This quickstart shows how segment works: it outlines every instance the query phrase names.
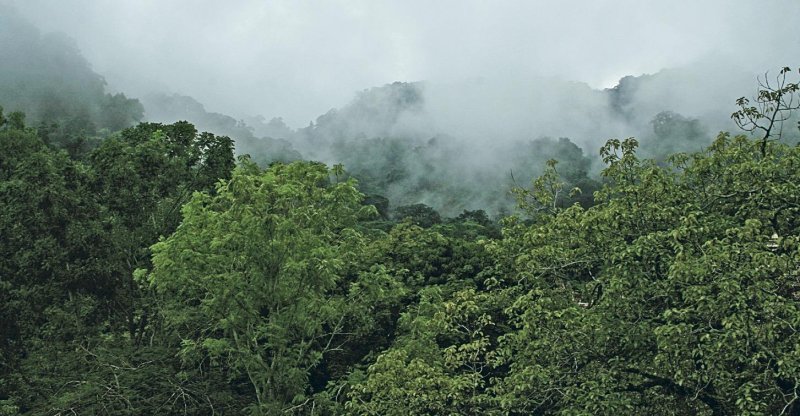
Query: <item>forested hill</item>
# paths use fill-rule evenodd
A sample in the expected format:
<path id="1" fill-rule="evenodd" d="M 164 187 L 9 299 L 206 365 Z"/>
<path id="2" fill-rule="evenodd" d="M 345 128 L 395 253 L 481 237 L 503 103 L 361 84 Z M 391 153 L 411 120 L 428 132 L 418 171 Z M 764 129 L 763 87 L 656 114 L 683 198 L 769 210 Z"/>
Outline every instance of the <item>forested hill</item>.
<path id="1" fill-rule="evenodd" d="M 642 133 L 642 150 L 649 156 L 661 158 L 672 152 L 698 149 L 711 142 L 713 135 L 703 121 L 671 111 L 658 111 L 642 122 L 643 113 L 624 110 L 622 103 L 639 98 L 629 79 L 624 88 L 602 91 L 553 80 L 547 87 L 548 95 L 558 94 L 565 108 L 573 101 L 587 101 L 580 113 L 571 110 L 555 115 L 548 123 L 537 124 L 537 108 L 545 98 L 534 98 L 545 93 L 533 87 L 525 93 L 535 100 L 527 103 L 532 119 L 517 111 L 516 118 L 487 120 L 486 114 L 496 113 L 494 97 L 487 97 L 486 86 L 479 82 L 444 87 L 422 82 L 412 83 L 398 82 L 358 92 L 351 102 L 318 117 L 306 127 L 291 129 L 276 117 L 267 123 L 262 119 L 238 120 L 232 117 L 206 111 L 202 105 L 189 97 L 174 95 L 156 95 L 144 98 L 149 119 L 162 122 L 184 118 L 197 124 L 199 128 L 235 138 L 239 154 L 247 154 L 263 167 L 274 161 L 317 160 L 330 164 L 341 164 L 360 181 L 360 189 L 367 194 L 388 198 L 394 208 L 422 202 L 447 215 L 457 215 L 464 210 L 485 209 L 493 215 L 514 210 L 514 201 L 509 192 L 516 185 L 526 185 L 543 171 L 547 159 L 559 160 L 573 187 L 580 188 L 584 199 L 591 199 L 599 163 L 595 148 L 619 130 Z M 463 114 L 467 128 L 450 120 L 461 111 L 473 111 L 472 106 L 485 114 Z"/>
<path id="2" fill-rule="evenodd" d="M 386 224 L 341 167 L 309 162 L 277 163 L 264 170 L 245 158 L 235 165 L 231 140 L 196 131 L 189 123 L 142 124 L 104 141 L 81 162 L 47 146 L 18 116 L 0 117 L 0 315 L 0 414 L 308 414 L 674 414 L 678 415 L 795 414 L 800 410 L 794 391 L 800 373 L 798 277 L 800 148 L 764 137 L 722 134 L 702 152 L 677 155 L 659 163 L 638 157 L 636 139 L 610 140 L 601 150 L 603 184 L 588 207 L 558 203 L 567 183 L 553 162 L 531 188 L 517 190 L 522 215 L 504 218 L 501 233 L 481 210 L 444 220 L 427 208 L 408 209 L 405 221 Z"/>
<path id="3" fill-rule="evenodd" d="M 65 149 L 75 158 L 80 158 L 109 135 L 144 119 L 167 124 L 186 119 L 200 130 L 233 138 L 238 154 L 246 154 L 263 167 L 275 161 L 316 160 L 332 165 L 341 164 L 360 181 L 359 189 L 374 198 L 389 200 L 388 216 L 401 207 L 422 203 L 448 216 L 457 216 L 464 210 L 484 210 L 494 217 L 516 210 L 511 188 L 525 186 L 544 171 L 547 159 L 557 159 L 571 189 L 580 189 L 574 200 L 590 204 L 600 166 L 596 150 L 608 138 L 625 135 L 639 136 L 643 155 L 660 159 L 675 151 L 697 150 L 710 143 L 720 126 L 732 127 L 728 115 L 720 116 L 735 96 L 721 84 L 703 85 L 705 66 L 676 70 L 666 70 L 653 75 L 623 78 L 614 89 L 594 90 L 583 84 L 553 79 L 537 79 L 523 85 L 504 85 L 491 80 L 472 80 L 459 83 L 397 82 L 360 91 L 351 101 L 318 117 L 307 126 L 292 129 L 279 118 L 248 117 L 239 118 L 206 110 L 203 104 L 186 95 L 153 93 L 136 100 L 121 94 L 109 94 L 102 76 L 95 74 L 72 40 L 62 35 L 43 34 L 6 6 L 0 14 L 0 104 L 9 112 L 21 110 L 46 144 Z"/>
<path id="4" fill-rule="evenodd" d="M 667 106 L 649 106 L 648 97 L 664 97 L 657 76 L 624 79 L 616 88 L 600 91 L 581 84 L 543 80 L 499 94 L 491 82 L 444 85 L 399 82 L 361 91 L 351 103 L 322 115 L 306 127 L 292 129 L 279 118 L 242 120 L 210 111 L 187 95 L 156 94 L 139 101 L 111 94 L 73 44 L 61 37 L 41 34 L 7 9 L 0 10 L 0 80 L 0 248 L 0 416 L 33 415 L 683 415 L 799 415 L 800 407 L 800 148 L 797 144 L 800 70 L 781 67 L 754 93 L 731 90 L 724 121 L 737 130 L 711 135 L 718 108 Z M 160 122 L 136 123 L 144 115 Z"/>
<path id="5" fill-rule="evenodd" d="M 464 210 L 484 209 L 493 215 L 515 209 L 508 192 L 516 185 L 526 185 L 542 172 L 548 159 L 560 160 L 560 168 L 572 172 L 571 184 L 580 189 L 585 199 L 592 194 L 600 163 L 596 150 L 609 137 L 628 135 L 639 137 L 641 154 L 661 160 L 673 152 L 698 150 L 711 143 L 717 131 L 735 128 L 730 118 L 731 106 L 739 94 L 725 89 L 723 85 L 742 86 L 743 91 L 754 85 L 754 76 L 731 71 L 723 82 L 702 84 L 709 74 L 705 65 L 699 64 L 688 68 L 661 71 L 657 74 L 623 78 L 616 87 L 599 91 L 582 84 L 542 78 L 524 85 L 508 86 L 481 79 L 452 84 L 397 82 L 360 91 L 349 103 L 325 113 L 301 128 L 290 128 L 279 118 L 266 119 L 255 117 L 240 119 L 208 111 L 191 97 L 159 94 L 144 98 L 148 119 L 161 122 L 185 119 L 197 124 L 199 128 L 235 138 L 239 154 L 247 154 L 263 167 L 274 161 L 317 160 L 331 165 L 340 163 L 360 181 L 360 189 L 367 194 L 388 198 L 394 208 L 422 202 L 447 215 L 456 215 Z M 786 139 L 797 140 L 796 132 L 786 130 Z M 509 96 L 497 95 L 512 88 L 515 92 Z"/>
<path id="6" fill-rule="evenodd" d="M 37 127 L 45 140 L 77 154 L 91 147 L 93 139 L 104 136 L 130 126 L 142 120 L 144 109 L 137 100 L 129 99 L 123 93 L 109 94 L 103 77 L 93 71 L 73 40 L 62 34 L 44 34 L 20 16 L 9 6 L 0 4 L 0 104 L 8 111 L 19 111 L 26 114 L 29 124 Z"/>

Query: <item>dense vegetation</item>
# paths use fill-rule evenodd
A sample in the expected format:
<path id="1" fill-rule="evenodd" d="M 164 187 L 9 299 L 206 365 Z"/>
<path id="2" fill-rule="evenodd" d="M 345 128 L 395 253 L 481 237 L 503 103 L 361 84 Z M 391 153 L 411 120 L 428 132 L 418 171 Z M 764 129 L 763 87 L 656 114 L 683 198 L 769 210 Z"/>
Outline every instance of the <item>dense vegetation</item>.
<path id="1" fill-rule="evenodd" d="M 599 151 L 600 167 L 570 139 L 541 138 L 511 143 L 499 152 L 522 180 L 510 193 L 498 184 L 505 173 L 469 172 L 443 160 L 461 156 L 450 136 L 410 137 L 378 130 L 362 137 L 352 121 L 369 119 L 385 125 L 420 106 L 418 85 L 398 84 L 367 91 L 341 112 L 329 112 L 307 128 L 293 131 L 277 119 L 250 127 L 229 117 L 209 112 L 187 96 L 152 96 L 145 101 L 167 119 L 186 108 L 240 137 L 238 161 L 231 137 L 200 132 L 190 122 L 141 123 L 141 103 L 110 93 L 75 50 L 26 29 L 5 30 L 0 14 L 1 46 L 26 44 L 15 59 L 0 61 L 0 100 L 12 113 L 0 112 L 0 415 L 281 414 L 425 415 L 434 414 L 663 414 L 667 415 L 800 414 L 800 156 L 793 114 L 799 99 L 795 72 L 785 68 L 751 100 L 740 98 L 733 121 L 752 135 L 719 134 L 711 143 L 701 122 L 668 110 L 652 118 L 652 136 L 608 141 Z M 631 112 L 628 92 L 637 81 L 628 78 L 612 93 L 621 114 Z M 304 160 L 292 143 L 326 152 L 334 166 Z M 37 71 L 11 73 L 23 55 Z M 514 212 L 502 212 L 515 197 Z"/>
<path id="2" fill-rule="evenodd" d="M 756 139 L 722 133 L 706 150 L 655 160 L 638 158 L 636 139 L 610 140 L 600 151 L 604 165 L 592 199 L 576 200 L 564 195 L 587 175 L 581 157 L 550 163 L 530 188 L 517 188 L 519 211 L 496 224 L 482 211 L 468 211 L 448 219 L 422 203 L 396 209 L 397 221 L 386 221 L 385 198 L 366 198 L 344 167 L 301 161 L 262 168 L 244 156 L 236 164 L 231 139 L 197 131 L 190 123 L 144 124 L 121 131 L 78 158 L 44 141 L 19 112 L 0 117 L 0 236 L 0 313 L 3 317 L 0 350 L 0 414 L 627 414 L 798 414 L 800 283 L 800 149 L 768 134 Z M 740 102 L 739 116 L 763 127 L 780 120 Z M 543 142 L 550 150 L 575 146 L 564 140 Z M 780 94 L 796 94 L 796 84 L 789 84 Z"/>

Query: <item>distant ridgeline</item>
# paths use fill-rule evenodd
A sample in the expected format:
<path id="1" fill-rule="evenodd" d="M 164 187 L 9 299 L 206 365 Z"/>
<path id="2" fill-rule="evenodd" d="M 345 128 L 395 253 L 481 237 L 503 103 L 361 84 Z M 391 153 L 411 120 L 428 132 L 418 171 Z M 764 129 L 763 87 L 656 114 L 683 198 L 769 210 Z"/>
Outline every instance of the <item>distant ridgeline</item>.
<path id="1" fill-rule="evenodd" d="M 151 120 L 165 122 L 186 118 L 200 129 L 231 136 L 236 141 L 238 154 L 249 154 L 259 165 L 303 159 L 322 161 L 329 164 L 343 164 L 348 174 L 358 179 L 360 189 L 368 195 L 388 199 L 393 208 L 422 202 L 450 217 L 466 210 L 483 209 L 494 215 L 501 215 L 516 206 L 509 190 L 518 187 L 528 187 L 532 179 L 544 172 L 547 160 L 559 161 L 555 168 L 570 192 L 564 192 L 560 203 L 567 205 L 577 201 L 586 206 L 591 205 L 599 163 L 595 151 L 608 137 L 636 136 L 640 143 L 639 154 L 659 160 L 674 152 L 695 151 L 709 145 L 718 131 L 736 128 L 729 118 L 734 100 L 720 80 L 707 85 L 708 74 L 701 68 L 662 71 L 656 74 L 622 78 L 616 87 L 597 91 L 583 84 L 546 80 L 546 85 L 525 93 L 547 95 L 570 94 L 553 100 L 550 109 L 537 116 L 532 106 L 529 112 L 549 128 L 541 127 L 534 122 L 515 130 L 504 125 L 510 121 L 509 117 L 492 120 L 492 102 L 467 103 L 451 97 L 441 109 L 441 87 L 424 82 L 408 83 L 397 82 L 359 92 L 351 102 L 340 108 L 330 110 L 305 127 L 292 130 L 280 119 L 251 118 L 240 120 L 221 114 L 207 112 L 202 105 L 190 97 L 175 95 L 158 95 L 147 97 L 144 102 Z M 458 114 L 459 105 L 478 112 L 468 113 L 456 121 L 470 126 L 470 115 L 493 124 L 498 133 L 479 132 L 477 137 L 463 137 L 472 133 L 442 121 L 442 110 Z M 449 87 L 448 94 L 477 101 L 486 87 L 479 81 Z M 783 133 L 785 142 L 798 141 L 797 128 L 787 128 Z M 752 76 L 736 75 L 735 84 L 753 85 Z M 698 97 L 675 93 L 674 85 L 681 85 Z M 568 103 L 581 102 L 577 109 L 570 108 Z M 516 115 L 526 115 L 526 109 L 516 109 Z M 534 100 L 529 105 L 542 105 Z"/>
<path id="2" fill-rule="evenodd" d="M 344 165 L 347 177 L 356 177 L 362 191 L 374 198 L 387 198 L 392 207 L 387 215 L 398 207 L 424 203 L 449 216 L 457 216 L 465 210 L 485 210 L 493 214 L 508 212 L 514 205 L 514 199 L 509 191 L 516 185 L 527 186 L 533 177 L 541 173 L 547 159 L 556 159 L 562 162 L 559 168 L 572 186 L 580 186 L 583 192 L 577 198 L 564 200 L 565 205 L 575 200 L 588 205 L 597 183 L 588 177 L 593 161 L 584 155 L 582 149 L 567 139 L 541 138 L 504 144 L 496 149 L 493 157 L 503 165 L 490 164 L 475 158 L 475 151 L 464 147 L 463 141 L 449 135 L 432 133 L 426 124 L 422 83 L 396 83 L 363 91 L 349 104 L 340 109 L 332 109 L 305 128 L 291 129 L 278 117 L 267 122 L 261 117 L 239 120 L 223 114 L 206 111 L 203 105 L 189 96 L 154 94 L 143 98 L 148 120 L 167 123 L 171 120 L 189 120 L 201 130 L 234 137 L 238 154 L 246 154 L 259 165 L 266 166 L 274 162 L 288 162 L 304 159 Z"/>
<path id="3" fill-rule="evenodd" d="M 360 190 L 375 200 L 388 200 L 387 216 L 400 207 L 423 203 L 448 216 L 457 216 L 465 210 L 484 210 L 498 218 L 517 206 L 510 190 L 530 187 L 531 181 L 545 171 L 548 160 L 556 160 L 555 171 L 566 187 L 556 203 L 566 206 L 578 201 L 584 207 L 592 204 L 600 163 L 595 151 L 608 137 L 637 136 L 640 144 L 639 154 L 659 160 L 675 152 L 698 150 L 708 145 L 719 130 L 731 130 L 730 109 L 718 103 L 732 103 L 725 80 L 709 80 L 708 71 L 698 67 L 662 71 L 656 74 L 622 78 L 616 87 L 599 91 L 584 84 L 544 79 L 518 89 L 517 95 L 507 98 L 480 80 L 445 86 L 423 82 L 407 83 L 397 82 L 359 92 L 351 102 L 338 109 L 331 109 L 306 127 L 293 129 L 278 118 L 251 117 L 240 119 L 209 111 L 192 97 L 176 94 L 150 94 L 138 100 L 107 92 L 103 77 L 94 72 L 73 41 L 62 34 L 43 34 L 8 7 L 0 6 L 0 104 L 6 112 L 21 111 L 27 115 L 26 125 L 35 127 L 41 139 L 53 147 L 66 149 L 73 158 L 80 158 L 107 136 L 144 120 L 168 124 L 181 120 L 192 122 L 199 130 L 233 138 L 238 155 L 246 154 L 260 166 L 305 159 L 344 165 L 345 176 L 358 178 Z M 782 137 L 791 143 L 800 139 L 797 128 L 785 129 Z M 752 77 L 735 75 L 736 83 L 752 85 Z M 675 84 L 694 95 L 691 100 L 675 91 Z"/>
<path id="4" fill-rule="evenodd" d="M 550 109 L 521 96 L 485 95 L 486 85 L 447 86 L 466 104 L 425 83 L 396 83 L 360 92 L 352 102 L 295 131 L 278 119 L 239 119 L 208 111 L 190 96 L 153 94 L 140 101 L 106 93 L 104 82 L 65 37 L 43 35 L 0 5 L 0 197 L 0 416 L 57 414 L 124 415 L 502 415 L 627 414 L 682 415 L 800 415 L 800 157 L 796 113 L 800 106 L 798 72 L 785 67 L 751 98 L 736 99 L 728 110 L 691 104 L 684 109 L 668 91 L 681 79 L 704 95 L 697 79 L 674 71 L 624 80 L 614 89 L 599 91 L 582 84 L 536 86 Z M 727 122 L 753 135 L 721 133 L 711 143 L 710 132 Z"/>
<path id="5" fill-rule="evenodd" d="M 583 152 L 568 140 L 539 140 L 519 148 L 534 154 L 545 150 L 576 157 L 558 164 L 548 159 L 544 174 L 517 195 L 523 216 L 508 216 L 500 227 L 479 210 L 443 220 L 432 208 L 418 203 L 394 210 L 411 221 L 380 221 L 381 200 L 363 195 L 341 167 L 301 161 L 262 168 L 244 158 L 235 163 L 232 139 L 199 132 L 189 123 L 142 123 L 105 139 L 79 161 L 44 143 L 16 112 L 0 120 L 0 415 L 78 414 L 117 415 L 413 415 L 642 414 L 667 415 L 800 414 L 797 387 L 800 383 L 800 288 L 797 271 L 800 264 L 800 148 L 763 137 L 756 139 L 723 133 L 704 151 L 673 156 L 663 163 L 637 157 L 636 139 L 611 139 L 601 148 L 603 185 L 590 209 L 558 200 L 568 189 L 564 181 L 585 177 Z M 392 149 L 405 143 L 366 139 Z"/>
<path id="6" fill-rule="evenodd" d="M 558 160 L 557 170 L 570 189 L 578 188 L 571 198 L 566 192 L 560 203 L 567 205 L 577 201 L 586 206 L 591 204 L 593 192 L 600 184 L 591 177 L 597 172 L 598 158 L 586 152 L 577 143 L 592 142 L 584 137 L 577 142 L 565 137 L 537 136 L 535 131 L 516 137 L 487 139 L 483 143 L 454 136 L 438 126 L 426 107 L 425 97 L 426 83 L 395 83 L 362 91 L 350 103 L 339 109 L 332 109 L 304 128 L 291 129 L 278 117 L 267 122 L 262 118 L 239 120 L 222 114 L 207 112 L 202 105 L 190 97 L 175 95 L 153 95 L 143 99 L 149 120 L 163 122 L 184 119 L 196 124 L 199 129 L 230 136 L 236 141 L 238 154 L 247 154 L 260 165 L 303 159 L 343 164 L 348 174 L 358 179 L 360 189 L 368 195 L 388 198 L 393 208 L 422 202 L 451 217 L 465 210 L 483 209 L 494 215 L 506 213 L 516 205 L 510 191 L 513 187 L 526 187 L 545 170 L 546 160 Z M 638 85 L 637 79 L 627 79 L 624 85 L 600 92 L 586 88 L 587 93 L 604 95 L 613 111 L 609 119 L 636 126 L 641 132 L 641 152 L 645 155 L 660 158 L 675 151 L 697 150 L 710 143 L 713 135 L 699 120 L 670 111 L 661 111 L 645 121 L 631 108 Z"/>
<path id="7" fill-rule="evenodd" d="M 82 152 L 97 138 L 133 125 L 142 120 L 144 109 L 137 100 L 128 98 L 123 94 L 111 94 L 106 92 L 106 83 L 103 77 L 92 71 L 91 66 L 81 54 L 74 41 L 62 34 L 42 34 L 32 25 L 17 14 L 15 10 L 0 4 L 0 103 L 8 112 L 21 111 L 27 115 L 29 125 L 37 127 L 40 135 L 47 142 L 67 149 L 72 155 Z"/>

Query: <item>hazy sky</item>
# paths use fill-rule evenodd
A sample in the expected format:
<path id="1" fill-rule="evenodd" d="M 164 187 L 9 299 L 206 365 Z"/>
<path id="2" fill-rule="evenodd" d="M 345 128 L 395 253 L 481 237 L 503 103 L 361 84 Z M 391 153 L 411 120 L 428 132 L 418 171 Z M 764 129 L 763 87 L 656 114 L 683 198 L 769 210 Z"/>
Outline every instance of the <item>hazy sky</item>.
<path id="1" fill-rule="evenodd" d="M 760 70 L 785 65 L 798 65 L 800 40 L 796 18 L 800 17 L 800 1 L 670 0 L 515 1 L 419 0 L 377 1 L 361 0 L 277 1 L 253 0 L 0 0 L 16 4 L 20 11 L 44 31 L 62 31 L 74 38 L 96 71 L 105 76 L 112 88 L 135 95 L 155 90 L 192 95 L 210 110 L 236 115 L 282 116 L 292 126 L 302 126 L 334 106 L 338 107 L 350 100 L 356 91 L 395 81 L 457 81 L 475 78 L 523 80 L 531 76 L 552 76 L 583 81 L 595 87 L 612 86 L 622 75 L 649 73 L 711 56 L 731 58 L 749 68 Z"/>

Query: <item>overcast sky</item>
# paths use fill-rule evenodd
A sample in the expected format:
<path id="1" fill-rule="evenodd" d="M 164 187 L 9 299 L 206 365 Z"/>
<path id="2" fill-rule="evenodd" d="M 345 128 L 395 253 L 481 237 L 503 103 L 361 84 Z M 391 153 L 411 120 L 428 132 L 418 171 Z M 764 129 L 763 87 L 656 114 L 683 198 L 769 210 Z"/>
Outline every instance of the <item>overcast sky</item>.
<path id="1" fill-rule="evenodd" d="M 197 0 L 9 0 L 44 31 L 61 31 L 74 38 L 96 71 L 105 76 L 112 88 L 134 95 L 156 90 L 190 95 L 204 103 L 207 109 L 237 116 L 249 115 L 282 116 L 292 126 L 302 126 L 331 108 L 345 104 L 359 90 L 396 81 L 428 80 L 449 82 L 477 78 L 522 80 L 532 76 L 552 76 L 585 82 L 595 87 L 613 86 L 622 75 L 648 73 L 710 57 L 730 58 L 756 71 L 784 65 L 797 66 L 800 55 L 800 1 L 736 1 L 732 0 L 650 1 L 637 0 L 535 1 L 400 0 L 396 1 L 343 0 L 333 1 Z"/>

